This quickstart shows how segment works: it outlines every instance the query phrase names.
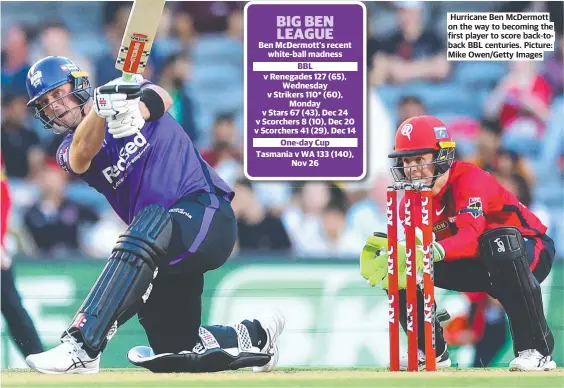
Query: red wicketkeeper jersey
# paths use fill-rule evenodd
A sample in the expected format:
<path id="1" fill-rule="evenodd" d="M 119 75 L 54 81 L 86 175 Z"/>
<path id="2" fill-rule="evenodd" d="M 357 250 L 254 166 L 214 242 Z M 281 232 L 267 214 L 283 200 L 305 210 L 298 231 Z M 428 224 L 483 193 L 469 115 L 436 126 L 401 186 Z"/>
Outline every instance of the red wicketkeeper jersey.
<path id="1" fill-rule="evenodd" d="M 1 183 L 0 204 L 1 208 L 0 231 L 0 243 L 4 246 L 4 237 L 6 233 L 8 220 L 9 212 L 11 205 L 11 201 L 8 188 L 3 159 L 3 157 L 0 153 L 1 173 Z"/>
<path id="2" fill-rule="evenodd" d="M 455 161 L 451 167 L 448 182 L 437 195 L 433 197 L 433 208 L 431 217 L 436 240 L 440 241 L 445 250 L 445 261 L 449 261 L 466 258 L 477 258 L 479 254 L 479 248 L 478 239 L 485 231 L 501 227 L 515 227 L 527 238 L 538 237 L 546 233 L 547 228 L 527 207 L 520 203 L 516 196 L 503 187 L 494 177 L 480 168 L 470 163 Z M 417 201 L 412 215 L 414 219 L 414 225 L 420 225 L 420 205 Z M 399 204 L 400 216 L 403 224 L 404 212 L 404 197 Z"/>

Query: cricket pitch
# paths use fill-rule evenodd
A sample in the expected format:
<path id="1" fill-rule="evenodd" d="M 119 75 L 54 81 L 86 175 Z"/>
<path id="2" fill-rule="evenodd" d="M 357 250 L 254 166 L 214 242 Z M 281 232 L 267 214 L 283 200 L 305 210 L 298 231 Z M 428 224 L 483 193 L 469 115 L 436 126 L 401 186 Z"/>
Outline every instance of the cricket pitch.
<path id="1" fill-rule="evenodd" d="M 95 387 L 110 388 L 133 387 L 137 388 L 148 387 L 160 388 L 177 387 L 225 388 L 238 387 L 296 387 L 318 388 L 334 387 L 345 388 L 372 387 L 385 388 L 414 387 L 421 388 L 496 387 L 559 388 L 564 387 L 564 367 L 550 372 L 510 372 L 505 369 L 453 369 L 446 372 L 389 372 L 385 369 L 365 368 L 279 368 L 274 372 L 263 374 L 254 374 L 248 370 L 202 374 L 155 374 L 141 369 L 106 369 L 95 375 L 45 375 L 27 370 L 3 370 L 1 376 L 1 387 L 38 388 L 48 387 L 57 388 L 78 387 L 82 388 Z"/>

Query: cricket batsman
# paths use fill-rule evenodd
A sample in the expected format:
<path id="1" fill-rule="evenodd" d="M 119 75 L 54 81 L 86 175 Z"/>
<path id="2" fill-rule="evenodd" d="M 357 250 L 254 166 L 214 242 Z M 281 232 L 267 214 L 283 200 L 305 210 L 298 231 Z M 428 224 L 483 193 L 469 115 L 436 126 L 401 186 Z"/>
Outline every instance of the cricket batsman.
<path id="1" fill-rule="evenodd" d="M 432 220 L 434 235 L 432 246 L 435 284 L 439 288 L 462 292 L 485 292 L 498 300 L 506 312 L 510 323 L 515 357 L 509 364 L 509 369 L 515 371 L 542 371 L 556 369 L 553 358 L 554 338 L 545 318 L 540 284 L 550 273 L 555 255 L 554 243 L 546 233 L 547 227 L 512 194 L 498 183 L 493 176 L 472 164 L 454 160 L 455 144 L 443 122 L 433 116 L 417 116 L 406 120 L 399 127 L 396 134 L 394 150 L 389 156 L 394 162 L 391 171 L 396 182 L 414 183 L 418 182 L 432 187 Z M 382 287 L 387 290 L 387 239 L 385 233 L 376 233 L 368 238 L 360 259 L 361 274 L 373 287 L 382 282 Z M 406 302 L 405 241 L 398 244 L 398 260 L 400 292 L 400 321 L 405 332 L 407 327 Z M 418 289 L 418 314 L 419 366 L 425 366 L 424 310 L 423 293 Z M 437 368 L 449 367 L 451 363 L 440 325 L 436 323 Z M 419 273 L 423 272 L 423 250 L 419 243 L 415 262 Z M 420 203 L 416 203 L 415 211 L 411 215 L 415 225 L 421 225 Z M 407 355 L 400 360 L 400 369 L 407 370 Z M 405 215 L 403 198 L 399 205 L 402 224 Z"/>
<path id="2" fill-rule="evenodd" d="M 284 319 L 278 312 L 227 326 L 201 326 L 202 300 L 205 273 L 223 265 L 231 254 L 237 236 L 237 225 L 231 203 L 235 193 L 201 157 L 183 128 L 167 113 L 173 100 L 165 90 L 138 76 L 133 84 L 117 79 L 95 89 L 92 96 L 88 75 L 66 57 L 49 56 L 34 63 L 27 74 L 28 106 L 35 109 L 35 115 L 45 126 L 64 137 L 57 153 L 57 161 L 62 169 L 85 182 L 103 195 L 128 227 L 118 240 L 103 270 L 69 326 L 61 335 L 61 344 L 48 351 L 28 356 L 25 362 L 35 370 L 46 374 L 95 373 L 99 371 L 101 354 L 120 326 L 135 315 L 144 329 L 150 346 L 136 346 L 127 355 L 130 362 L 155 372 L 211 372 L 251 367 L 256 372 L 269 372 L 278 362 L 277 339 L 284 327 Z"/>

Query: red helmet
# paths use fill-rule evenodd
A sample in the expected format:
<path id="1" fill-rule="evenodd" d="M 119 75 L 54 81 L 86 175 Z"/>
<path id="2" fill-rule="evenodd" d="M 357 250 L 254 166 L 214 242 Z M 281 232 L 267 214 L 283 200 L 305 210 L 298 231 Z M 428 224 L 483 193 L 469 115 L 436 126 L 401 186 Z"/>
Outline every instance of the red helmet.
<path id="1" fill-rule="evenodd" d="M 394 151 L 387 157 L 395 159 L 395 165 L 392 169 L 392 173 L 396 181 L 406 181 L 402 158 L 405 157 L 425 154 L 429 153 L 433 153 L 433 163 L 437 168 L 437 174 L 433 177 L 435 178 L 445 173 L 450 167 L 454 159 L 455 143 L 449 134 L 445 124 L 439 119 L 435 117 L 427 115 L 423 115 L 410 118 L 401 123 L 396 133 Z"/>

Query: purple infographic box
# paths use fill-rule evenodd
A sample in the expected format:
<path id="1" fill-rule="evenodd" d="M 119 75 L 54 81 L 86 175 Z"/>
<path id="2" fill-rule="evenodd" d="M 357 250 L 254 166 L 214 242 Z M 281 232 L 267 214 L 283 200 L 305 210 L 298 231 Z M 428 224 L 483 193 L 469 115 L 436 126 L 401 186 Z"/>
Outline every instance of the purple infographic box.
<path id="1" fill-rule="evenodd" d="M 366 175 L 366 8 L 362 3 L 350 1 L 308 2 L 258 1 L 247 3 L 244 14 L 245 32 L 245 158 L 244 167 L 247 178 L 254 180 L 360 180 Z"/>

